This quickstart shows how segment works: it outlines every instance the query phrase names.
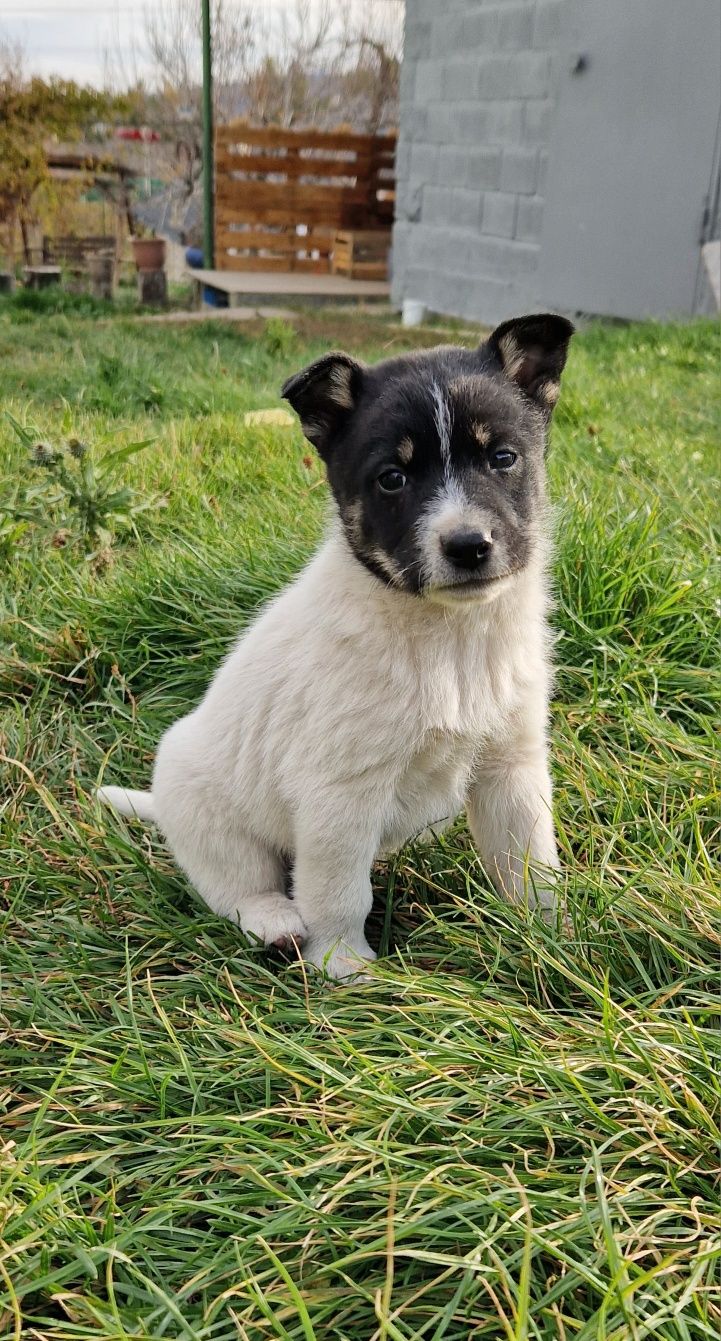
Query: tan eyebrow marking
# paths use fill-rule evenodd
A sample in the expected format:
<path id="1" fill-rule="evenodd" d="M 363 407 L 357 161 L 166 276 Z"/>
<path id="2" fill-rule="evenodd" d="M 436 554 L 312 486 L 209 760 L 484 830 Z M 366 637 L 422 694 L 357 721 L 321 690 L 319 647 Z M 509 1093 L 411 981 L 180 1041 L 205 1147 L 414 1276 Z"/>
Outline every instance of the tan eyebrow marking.
<path id="1" fill-rule="evenodd" d="M 480 446 L 485 446 L 490 442 L 491 434 L 489 427 L 478 420 L 471 424 L 471 431 L 474 437 Z"/>
<path id="2" fill-rule="evenodd" d="M 405 437 L 401 441 L 398 447 L 398 457 L 403 464 L 409 464 L 413 457 L 414 451 L 414 444 L 409 437 Z"/>
<path id="3" fill-rule="evenodd" d="M 544 402 L 550 406 L 555 405 L 559 398 L 560 392 L 560 386 L 558 382 L 550 380 L 541 384 L 538 389 L 538 395 Z"/>

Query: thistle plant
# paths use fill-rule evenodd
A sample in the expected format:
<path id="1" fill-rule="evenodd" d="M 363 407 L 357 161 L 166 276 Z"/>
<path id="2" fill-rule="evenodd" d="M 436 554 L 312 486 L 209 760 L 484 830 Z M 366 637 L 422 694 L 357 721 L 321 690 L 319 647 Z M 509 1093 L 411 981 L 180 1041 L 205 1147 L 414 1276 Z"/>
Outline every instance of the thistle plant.
<path id="1" fill-rule="evenodd" d="M 47 478 L 42 486 L 27 489 L 22 499 L 16 498 L 10 508 L 0 504 L 0 511 L 20 521 L 46 525 L 50 517 L 53 527 L 60 526 L 84 544 L 89 558 L 109 549 L 119 528 L 133 527 L 135 516 L 159 504 L 157 498 L 142 498 L 133 487 L 121 482 L 121 471 L 127 461 L 150 444 L 152 439 L 141 440 L 107 452 L 98 457 L 85 442 L 73 436 L 61 448 L 36 439 L 38 435 L 7 412 L 6 417 L 17 437 L 28 451 L 30 467 L 45 471 Z"/>

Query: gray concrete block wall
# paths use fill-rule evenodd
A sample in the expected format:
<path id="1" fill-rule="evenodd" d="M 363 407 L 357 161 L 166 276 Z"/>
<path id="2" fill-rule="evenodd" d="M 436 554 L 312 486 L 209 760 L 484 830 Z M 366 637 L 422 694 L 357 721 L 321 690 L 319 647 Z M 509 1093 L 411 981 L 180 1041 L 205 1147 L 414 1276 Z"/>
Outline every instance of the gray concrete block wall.
<path id="1" fill-rule="evenodd" d="M 397 162 L 397 199 L 393 246 L 393 299 L 399 306 L 405 298 L 422 300 L 432 311 L 492 323 L 537 305 L 534 282 L 540 246 L 547 153 L 559 72 L 560 44 L 570 0 L 406 0 L 405 52 L 401 83 L 400 129 Z"/>

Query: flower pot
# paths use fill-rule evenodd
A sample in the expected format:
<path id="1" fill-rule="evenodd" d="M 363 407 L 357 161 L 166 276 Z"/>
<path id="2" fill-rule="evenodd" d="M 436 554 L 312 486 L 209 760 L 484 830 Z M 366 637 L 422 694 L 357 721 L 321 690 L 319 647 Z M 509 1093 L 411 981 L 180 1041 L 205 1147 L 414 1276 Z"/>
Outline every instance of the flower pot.
<path id="1" fill-rule="evenodd" d="M 132 238 L 132 246 L 135 263 L 138 270 L 159 270 L 165 265 L 166 244 L 163 239 L 155 238 Z"/>

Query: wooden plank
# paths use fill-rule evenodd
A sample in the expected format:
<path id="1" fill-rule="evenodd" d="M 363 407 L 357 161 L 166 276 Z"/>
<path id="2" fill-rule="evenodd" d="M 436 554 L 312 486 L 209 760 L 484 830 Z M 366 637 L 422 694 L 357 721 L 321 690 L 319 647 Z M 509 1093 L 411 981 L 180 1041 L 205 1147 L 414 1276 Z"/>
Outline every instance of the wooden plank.
<path id="1" fill-rule="evenodd" d="M 238 221 L 235 215 L 228 218 L 224 215 L 216 217 L 216 236 L 221 238 L 223 245 L 234 246 L 241 242 L 247 246 L 265 245 L 269 238 L 279 245 L 286 245 L 289 249 L 331 244 L 336 230 L 332 228 L 316 227 L 303 234 L 297 234 L 294 229 L 264 227 L 260 225 L 253 225 L 249 227 L 234 227 Z"/>
<path id="2" fill-rule="evenodd" d="M 299 273 L 322 274 L 329 274 L 329 263 L 327 259 L 259 257 L 240 257 L 224 253 L 216 258 L 223 263 L 221 269 L 237 272 Z"/>
<path id="3" fill-rule="evenodd" d="M 330 229 L 368 226 L 368 209 L 366 205 L 350 205 L 331 209 L 320 206 L 313 210 L 305 208 L 301 214 L 293 213 L 293 223 L 303 224 L 313 227 L 321 227 Z M 289 219 L 288 211 L 284 209 L 258 209 L 245 208 L 235 210 L 232 214 L 232 222 L 251 225 L 259 228 L 266 225 L 275 226 L 287 226 Z"/>
<path id="4" fill-rule="evenodd" d="M 299 157 L 291 154 L 273 156 L 269 155 L 233 153 L 222 149 L 216 154 L 215 165 L 216 174 L 245 174 L 282 175 L 292 179 L 303 177 L 322 178 L 369 178 L 377 170 L 369 156 L 357 156 L 344 159 L 338 158 Z"/>
<path id="5" fill-rule="evenodd" d="M 222 177 L 216 184 L 216 198 L 219 203 L 236 206 L 240 209 L 284 208 L 288 221 L 294 215 L 302 222 L 304 208 L 315 209 L 325 207 L 332 210 L 335 205 L 364 204 L 369 194 L 362 187 L 328 186 L 309 185 L 287 182 L 249 181 L 236 181 Z"/>
<path id="6" fill-rule="evenodd" d="M 235 295 L 272 296 L 288 298 L 292 296 L 323 296 L 331 299 L 388 299 L 389 285 L 381 281 L 351 281 L 339 276 L 328 274 L 268 273 L 261 272 L 249 273 L 225 271 L 217 269 L 186 270 L 187 277 L 200 284 L 206 284 Z"/>
<path id="7" fill-rule="evenodd" d="M 396 142 L 396 135 L 376 136 L 369 134 L 359 134 L 341 131 L 295 130 L 279 127 L 265 127 L 251 126 L 242 120 L 219 126 L 216 131 L 216 144 L 219 148 L 235 144 L 245 144 L 270 148 L 290 146 L 306 148 L 365 151 L 378 150 L 392 150 Z"/>
<path id="8" fill-rule="evenodd" d="M 333 232 L 316 235 L 301 235 L 278 233 L 254 229 L 246 232 L 230 230 L 225 228 L 216 230 L 215 239 L 216 249 L 265 249 L 281 254 L 293 255 L 299 252 L 316 250 L 328 254 L 333 248 Z"/>

